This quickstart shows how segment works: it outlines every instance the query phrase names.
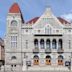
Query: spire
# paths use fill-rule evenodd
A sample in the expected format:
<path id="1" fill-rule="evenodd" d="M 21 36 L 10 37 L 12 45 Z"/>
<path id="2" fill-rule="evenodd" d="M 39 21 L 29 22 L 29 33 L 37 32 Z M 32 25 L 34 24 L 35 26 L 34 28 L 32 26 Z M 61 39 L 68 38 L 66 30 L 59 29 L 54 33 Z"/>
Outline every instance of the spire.
<path id="1" fill-rule="evenodd" d="M 52 18 L 52 14 L 53 16 L 52 12 L 51 7 L 47 7 L 45 10 L 44 15 L 43 13 L 43 17 L 48 18 Z"/>
<path id="2" fill-rule="evenodd" d="M 10 13 L 20 13 L 21 12 L 18 4 L 16 3 L 15 3 L 10 7 L 9 12 Z"/>
<path id="3" fill-rule="evenodd" d="M 46 0 L 45 3 L 45 14 L 49 16 L 49 18 L 52 14 L 52 12 L 51 5 L 50 5 L 48 0 Z"/>
<path id="4" fill-rule="evenodd" d="M 9 12 L 10 13 L 20 13 L 21 17 L 22 23 L 24 23 L 24 21 L 22 13 L 18 4 L 16 3 L 15 3 L 10 7 Z"/>
<path id="5" fill-rule="evenodd" d="M 52 12 L 52 11 L 50 6 L 47 6 L 46 9 L 47 12 Z"/>

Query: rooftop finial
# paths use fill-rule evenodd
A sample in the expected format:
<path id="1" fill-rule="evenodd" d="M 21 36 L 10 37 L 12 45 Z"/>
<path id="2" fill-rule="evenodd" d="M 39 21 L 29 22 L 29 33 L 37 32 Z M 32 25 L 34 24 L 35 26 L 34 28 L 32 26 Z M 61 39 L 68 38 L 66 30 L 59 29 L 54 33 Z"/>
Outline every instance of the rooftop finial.
<path id="1" fill-rule="evenodd" d="M 48 0 L 45 0 L 45 9 L 47 10 L 51 10 L 51 6 L 49 5 Z"/>

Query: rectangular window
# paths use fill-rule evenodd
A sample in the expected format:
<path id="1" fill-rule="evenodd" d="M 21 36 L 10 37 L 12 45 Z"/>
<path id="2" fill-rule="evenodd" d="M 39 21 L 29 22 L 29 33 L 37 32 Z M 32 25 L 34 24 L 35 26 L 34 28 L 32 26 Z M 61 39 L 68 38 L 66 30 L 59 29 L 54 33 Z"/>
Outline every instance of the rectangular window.
<path id="1" fill-rule="evenodd" d="M 17 48 L 17 42 L 11 42 L 11 48 Z"/>
<path id="2" fill-rule="evenodd" d="M 11 36 L 11 41 L 17 41 L 17 36 Z"/>
<path id="3" fill-rule="evenodd" d="M 17 48 L 17 36 L 11 36 L 11 48 Z"/>

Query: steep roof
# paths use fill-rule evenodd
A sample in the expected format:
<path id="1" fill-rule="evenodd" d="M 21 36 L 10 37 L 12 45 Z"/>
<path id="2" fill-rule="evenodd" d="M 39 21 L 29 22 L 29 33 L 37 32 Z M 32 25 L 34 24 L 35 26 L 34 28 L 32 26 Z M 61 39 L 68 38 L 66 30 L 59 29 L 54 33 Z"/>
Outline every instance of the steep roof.
<path id="1" fill-rule="evenodd" d="M 21 11 L 18 4 L 16 3 L 15 3 L 10 7 L 9 12 L 10 13 L 20 13 Z"/>
<path id="2" fill-rule="evenodd" d="M 24 23 L 24 19 L 23 18 L 22 13 L 18 4 L 16 3 L 15 3 L 10 7 L 9 12 L 10 13 L 20 13 L 21 15 L 22 23 Z"/>
<path id="3" fill-rule="evenodd" d="M 28 24 L 34 23 L 40 18 L 38 17 L 36 17 L 32 19 L 27 22 L 27 24 L 30 23 Z"/>
<path id="4" fill-rule="evenodd" d="M 24 20 L 19 6 L 17 3 L 15 3 L 10 7 L 9 12 L 10 13 L 20 13 L 21 15 L 22 22 L 24 23 Z M 67 23 L 71 24 L 69 22 L 64 19 L 60 17 L 57 17 L 59 21 L 63 24 L 63 23 L 67 24 Z M 32 19 L 27 22 L 27 24 L 30 23 L 28 24 L 34 23 L 40 18 L 38 17 L 36 17 Z M 51 12 L 50 8 L 48 8 L 45 13 L 47 17 L 51 17 Z"/>
<path id="5" fill-rule="evenodd" d="M 60 17 L 57 17 L 59 21 L 63 24 L 71 24 L 69 22 L 64 19 Z"/>
<path id="6" fill-rule="evenodd" d="M 59 21 L 63 24 L 63 23 L 67 24 L 71 24 L 69 22 L 64 19 L 60 17 L 57 17 Z M 34 23 L 40 18 L 38 17 L 36 17 L 32 19 L 27 22 L 27 24 L 30 23 L 28 24 Z"/>

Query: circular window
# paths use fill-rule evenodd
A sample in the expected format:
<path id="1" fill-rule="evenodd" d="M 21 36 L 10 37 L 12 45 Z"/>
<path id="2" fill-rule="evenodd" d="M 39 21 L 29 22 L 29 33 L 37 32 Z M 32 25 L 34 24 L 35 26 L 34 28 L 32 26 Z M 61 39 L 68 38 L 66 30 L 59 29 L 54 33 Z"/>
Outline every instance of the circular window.
<path id="1" fill-rule="evenodd" d="M 11 26 L 17 26 L 17 21 L 16 20 L 12 20 L 11 22 Z"/>

